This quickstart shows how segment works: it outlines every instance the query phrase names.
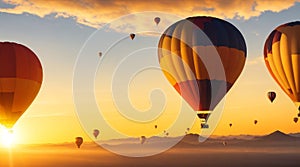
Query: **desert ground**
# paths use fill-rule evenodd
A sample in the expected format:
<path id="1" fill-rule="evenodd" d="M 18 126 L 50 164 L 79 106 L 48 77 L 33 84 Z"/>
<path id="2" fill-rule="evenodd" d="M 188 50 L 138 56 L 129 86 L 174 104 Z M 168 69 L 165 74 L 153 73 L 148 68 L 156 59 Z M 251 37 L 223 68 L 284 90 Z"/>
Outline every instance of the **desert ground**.
<path id="1" fill-rule="evenodd" d="M 12 148 L 0 148 L 0 167 L 7 167 L 82 167 L 111 166 L 141 166 L 145 167 L 160 166 L 203 166 L 214 167 L 225 166 L 236 167 L 241 166 L 245 167 L 249 166 L 292 167 L 300 167 L 300 138 L 284 134 L 278 131 L 265 136 L 249 138 L 245 139 L 224 137 L 209 139 L 202 143 L 197 143 L 197 135 L 188 135 L 179 143 L 170 149 L 162 153 L 153 156 L 136 158 L 123 156 L 112 153 L 94 143 L 84 143 L 80 149 L 76 148 L 75 144 L 71 143 L 57 144 L 31 145 L 19 145 Z"/>

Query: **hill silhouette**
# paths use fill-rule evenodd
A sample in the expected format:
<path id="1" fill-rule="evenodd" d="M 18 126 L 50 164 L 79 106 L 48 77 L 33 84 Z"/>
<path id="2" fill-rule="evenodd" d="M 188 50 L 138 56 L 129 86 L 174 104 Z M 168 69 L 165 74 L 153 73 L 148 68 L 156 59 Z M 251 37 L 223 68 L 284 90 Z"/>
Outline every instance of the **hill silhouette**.
<path id="1" fill-rule="evenodd" d="M 282 132 L 278 130 L 274 132 L 264 136 L 258 138 L 259 140 L 272 141 L 279 141 L 277 142 L 284 141 L 299 140 L 299 138 L 291 136 Z"/>

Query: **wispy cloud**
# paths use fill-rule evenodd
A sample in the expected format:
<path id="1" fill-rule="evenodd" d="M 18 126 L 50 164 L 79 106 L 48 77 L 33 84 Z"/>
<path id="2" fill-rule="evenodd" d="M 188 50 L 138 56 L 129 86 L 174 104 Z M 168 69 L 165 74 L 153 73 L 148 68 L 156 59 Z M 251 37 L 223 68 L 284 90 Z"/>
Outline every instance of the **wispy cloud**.
<path id="1" fill-rule="evenodd" d="M 245 63 L 248 65 L 256 65 L 260 64 L 258 65 L 264 64 L 264 60 L 263 56 L 257 56 L 259 57 L 252 58 L 248 58 L 247 62 Z"/>
<path id="2" fill-rule="evenodd" d="M 259 16 L 262 12 L 267 11 L 279 12 L 289 8 L 297 2 L 300 2 L 300 0 L 251 0 L 247 1 L 241 0 L 226 1 L 222 0 L 202 0 L 201 3 L 197 0 L 175 0 L 171 1 L 167 0 L 159 0 L 145 1 L 133 0 L 131 1 L 123 0 L 53 0 L 49 1 L 35 0 L 3 0 L 4 3 L 12 5 L 14 7 L 6 8 L 0 8 L 0 12 L 12 13 L 16 14 L 29 13 L 40 17 L 44 17 L 51 14 L 57 17 L 74 18 L 79 23 L 96 28 L 122 16 L 137 12 L 152 11 L 159 11 L 174 14 L 181 17 L 185 17 L 197 15 L 208 15 L 223 18 L 229 18 L 248 19 L 252 17 Z"/>

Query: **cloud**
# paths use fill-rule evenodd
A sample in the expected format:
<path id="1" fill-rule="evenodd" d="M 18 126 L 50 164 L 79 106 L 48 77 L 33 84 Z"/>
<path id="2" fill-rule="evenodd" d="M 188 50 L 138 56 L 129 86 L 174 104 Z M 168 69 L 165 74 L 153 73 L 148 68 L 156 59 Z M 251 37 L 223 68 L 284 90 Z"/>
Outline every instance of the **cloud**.
<path id="1" fill-rule="evenodd" d="M 249 58 L 248 59 L 246 63 L 248 65 L 260 65 L 264 64 L 264 60 L 263 56 L 257 56 L 259 57 Z"/>
<path id="2" fill-rule="evenodd" d="M 4 3 L 12 5 L 14 7 L 4 8 L 0 8 L 0 12 L 19 14 L 28 13 L 42 17 L 49 15 L 54 15 L 57 17 L 74 18 L 79 23 L 92 27 L 97 28 L 114 20 L 125 15 L 139 12 L 150 11 L 156 11 L 168 13 L 181 17 L 187 17 L 197 15 L 206 15 L 224 18 L 229 18 L 248 19 L 252 17 L 259 16 L 262 12 L 267 11 L 279 12 L 289 8 L 295 4 L 295 2 L 300 2 L 300 0 L 253 0 L 246 1 L 242 0 L 227 1 L 221 0 L 203 0 L 200 2 L 197 0 L 176 0 L 170 1 L 166 0 L 162 1 L 158 0 L 146 1 L 132 0 L 134 1 L 118 0 L 69 0 L 65 1 L 55 0 L 48 1 L 34 0 L 3 0 Z M 139 29 L 134 26 L 127 24 L 127 25 L 118 26 L 119 30 L 125 27 L 127 31 L 131 30 L 132 31 Z M 154 15 L 148 14 L 150 15 L 145 15 L 146 18 L 153 20 Z M 174 18 L 168 19 L 170 23 Z"/>

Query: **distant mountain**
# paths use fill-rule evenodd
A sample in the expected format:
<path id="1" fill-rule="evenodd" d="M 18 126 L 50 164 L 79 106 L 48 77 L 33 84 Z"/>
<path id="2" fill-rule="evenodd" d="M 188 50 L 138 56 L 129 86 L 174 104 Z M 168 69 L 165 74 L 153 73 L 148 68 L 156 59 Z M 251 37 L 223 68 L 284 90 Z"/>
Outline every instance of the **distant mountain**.
<path id="1" fill-rule="evenodd" d="M 285 141 L 290 140 L 288 141 L 295 140 L 299 140 L 299 138 L 292 136 L 289 135 L 282 132 L 278 130 L 270 134 L 260 137 L 258 137 L 259 140 L 272 141 Z"/>

